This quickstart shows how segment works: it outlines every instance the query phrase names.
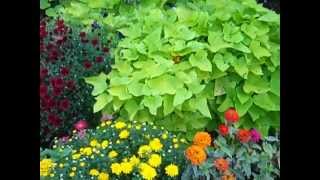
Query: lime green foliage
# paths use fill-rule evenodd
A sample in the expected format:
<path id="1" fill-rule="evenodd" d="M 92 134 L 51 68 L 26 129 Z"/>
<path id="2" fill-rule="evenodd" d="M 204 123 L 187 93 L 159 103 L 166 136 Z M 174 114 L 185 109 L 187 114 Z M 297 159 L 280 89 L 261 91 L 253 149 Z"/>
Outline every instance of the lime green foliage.
<path id="1" fill-rule="evenodd" d="M 133 11 L 118 16 L 109 15 L 103 22 L 117 29 L 126 37 L 119 43 L 115 57 L 115 63 L 111 73 L 106 76 L 100 74 L 101 81 L 91 81 L 87 78 L 87 82 L 99 89 L 99 93 L 94 93 L 98 100 L 95 111 L 102 111 L 106 112 L 119 111 L 122 116 L 127 117 L 131 120 L 136 119 L 155 122 L 164 126 L 169 130 L 186 132 L 190 133 L 197 129 L 214 126 L 213 122 L 222 119 L 222 112 L 231 107 L 235 107 L 241 116 L 238 126 L 258 128 L 263 134 L 267 134 L 269 127 L 279 127 L 280 96 L 279 79 L 280 64 L 279 53 L 279 15 L 258 5 L 254 0 L 208 0 L 195 3 L 177 3 L 174 9 L 144 1 Z M 101 103 L 100 99 L 105 99 L 106 103 Z M 99 87 L 108 87 L 103 90 Z"/>

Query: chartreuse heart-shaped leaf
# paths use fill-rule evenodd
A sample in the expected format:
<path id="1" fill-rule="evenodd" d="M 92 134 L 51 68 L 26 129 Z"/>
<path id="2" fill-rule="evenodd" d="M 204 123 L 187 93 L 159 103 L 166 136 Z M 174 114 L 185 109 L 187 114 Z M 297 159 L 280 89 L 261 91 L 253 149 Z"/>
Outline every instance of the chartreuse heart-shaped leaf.
<path id="1" fill-rule="evenodd" d="M 269 91 L 270 90 L 270 86 L 268 82 L 260 77 L 261 76 L 252 75 L 254 74 L 249 74 L 247 79 L 243 87 L 244 92 L 247 93 L 254 92 L 259 94 L 261 93 L 265 93 Z"/>
<path id="2" fill-rule="evenodd" d="M 85 78 L 85 82 L 91 85 L 93 85 L 94 89 L 93 88 L 92 94 L 93 96 L 97 96 L 99 94 L 103 92 L 107 89 L 107 85 L 106 81 L 107 79 L 107 75 L 103 73 L 101 73 L 97 76 L 89 77 Z"/>
<path id="3" fill-rule="evenodd" d="M 146 107 L 148 107 L 151 114 L 155 115 L 157 114 L 157 110 L 162 104 L 162 100 L 164 100 L 160 97 L 162 96 L 145 96 L 142 102 Z"/>
<path id="4" fill-rule="evenodd" d="M 176 106 L 181 104 L 186 100 L 190 98 L 191 98 L 192 94 L 192 93 L 185 88 L 180 88 L 178 89 L 177 90 L 177 91 L 174 97 L 173 106 Z"/>
<path id="5" fill-rule="evenodd" d="M 195 67 L 199 68 L 200 70 L 205 71 L 211 72 L 212 71 L 212 67 L 211 63 L 207 58 L 207 52 L 203 50 L 200 50 L 195 53 L 197 54 L 192 54 L 189 59 L 190 64 Z"/>
<path id="6" fill-rule="evenodd" d="M 112 101 L 113 97 L 106 93 L 103 93 L 99 95 L 95 98 L 96 101 L 93 108 L 93 112 L 95 113 L 103 109 L 106 105 Z"/>

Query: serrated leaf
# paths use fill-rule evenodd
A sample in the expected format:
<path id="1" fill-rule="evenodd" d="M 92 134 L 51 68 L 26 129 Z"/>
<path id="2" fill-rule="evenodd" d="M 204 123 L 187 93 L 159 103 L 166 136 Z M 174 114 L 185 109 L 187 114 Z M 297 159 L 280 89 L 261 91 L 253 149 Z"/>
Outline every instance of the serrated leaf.
<path id="1" fill-rule="evenodd" d="M 208 47 L 211 52 L 215 52 L 214 53 L 219 51 L 219 50 L 227 48 L 232 47 L 232 45 L 224 41 L 222 37 L 222 34 L 217 32 L 211 31 L 210 30 L 208 34 L 208 39 L 209 45 Z"/>
<path id="2" fill-rule="evenodd" d="M 161 38 L 160 40 L 161 36 L 162 28 L 161 26 L 157 28 L 152 32 L 148 35 L 146 37 L 144 40 L 144 42 L 148 48 L 149 53 L 151 53 L 157 51 L 161 48 L 162 43 L 161 42 Z"/>
<path id="3" fill-rule="evenodd" d="M 126 100 L 132 98 L 132 96 L 133 95 L 129 94 L 127 87 L 123 85 L 119 86 L 114 86 L 109 88 L 108 91 L 112 96 L 115 96 L 119 98 L 119 100 Z"/>
<path id="4" fill-rule="evenodd" d="M 179 88 L 179 90 L 178 88 L 174 97 L 173 106 L 176 106 L 181 104 L 186 100 L 192 97 L 192 93 L 185 88 Z"/>
<path id="5" fill-rule="evenodd" d="M 155 115 L 157 114 L 157 110 L 162 104 L 162 100 L 161 96 L 145 96 L 142 102 L 146 107 L 148 107 L 151 114 Z"/>
<path id="6" fill-rule="evenodd" d="M 94 96 L 98 96 L 97 95 L 103 92 L 107 89 L 107 84 L 106 82 L 107 78 L 106 74 L 102 73 L 101 73 L 97 76 L 95 76 L 84 78 L 85 82 L 91 85 L 93 85 L 94 89 L 93 87 L 92 95 Z"/>
<path id="7" fill-rule="evenodd" d="M 211 72 L 212 71 L 212 67 L 211 63 L 207 58 L 207 52 L 204 50 L 199 50 L 195 53 L 197 54 L 192 54 L 189 59 L 190 64 L 195 67 L 198 67 L 200 70 L 205 71 Z"/>
<path id="8" fill-rule="evenodd" d="M 139 96 L 144 95 L 142 90 L 144 85 L 143 83 L 137 82 L 133 82 L 129 84 L 128 87 L 128 92 L 133 95 L 135 96 Z"/>
<path id="9" fill-rule="evenodd" d="M 244 84 L 243 89 L 245 93 L 249 93 L 253 92 L 258 93 L 265 93 L 269 91 L 270 90 L 269 83 L 265 80 L 263 79 L 259 76 L 254 75 L 249 73 L 248 77 Z"/>
<path id="10" fill-rule="evenodd" d="M 134 99 L 131 99 L 125 103 L 124 107 L 126 111 L 127 111 L 129 115 L 129 119 L 132 120 L 133 120 L 133 119 L 138 111 L 139 110 L 139 106 Z"/>
<path id="11" fill-rule="evenodd" d="M 113 97 L 107 94 L 107 93 L 103 93 L 101 94 L 96 97 L 95 98 L 96 101 L 93 108 L 93 112 L 95 113 L 103 109 L 106 105 L 112 101 Z"/>

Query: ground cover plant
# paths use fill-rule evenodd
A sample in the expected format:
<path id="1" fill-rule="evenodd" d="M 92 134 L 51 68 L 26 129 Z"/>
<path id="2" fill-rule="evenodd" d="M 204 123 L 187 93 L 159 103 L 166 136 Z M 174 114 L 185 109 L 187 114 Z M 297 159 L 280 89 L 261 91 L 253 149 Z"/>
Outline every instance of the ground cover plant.
<path id="1" fill-rule="evenodd" d="M 99 114 L 94 115 L 92 108 L 95 99 L 90 95 L 92 88 L 84 82 L 84 77 L 95 75 L 102 71 L 107 73 L 110 69 L 111 55 L 110 53 L 115 44 L 116 40 L 111 36 L 101 30 L 96 29 L 91 32 L 84 32 L 76 27 L 71 27 L 65 24 L 63 20 L 60 19 L 52 21 L 44 20 L 40 22 L 40 88 L 39 92 L 40 98 L 40 133 L 41 139 L 40 144 L 48 146 L 54 136 L 63 136 L 72 131 L 74 123 L 81 120 L 93 120 L 86 123 L 93 125 L 98 122 Z"/>
<path id="2" fill-rule="evenodd" d="M 161 179 L 165 180 L 174 179 L 180 179 L 181 172 L 184 168 L 184 158 L 183 151 L 187 145 L 186 140 L 178 137 L 162 128 L 150 124 L 134 122 L 127 123 L 121 119 L 114 121 L 107 121 L 103 122 L 95 129 L 84 129 L 74 132 L 73 136 L 68 138 L 56 139 L 53 149 L 41 150 L 40 171 L 40 179 L 97 179 L 101 180 L 112 179 Z"/>

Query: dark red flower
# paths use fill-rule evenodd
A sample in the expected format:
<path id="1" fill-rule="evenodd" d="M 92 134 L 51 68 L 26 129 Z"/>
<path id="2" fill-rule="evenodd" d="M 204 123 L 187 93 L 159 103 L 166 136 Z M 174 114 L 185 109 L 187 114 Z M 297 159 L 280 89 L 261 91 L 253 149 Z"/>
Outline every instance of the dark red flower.
<path id="1" fill-rule="evenodd" d="M 58 77 L 54 78 L 51 79 L 51 84 L 54 88 L 61 89 L 62 89 L 64 84 L 63 79 L 62 79 Z"/>
<path id="2" fill-rule="evenodd" d="M 69 80 L 69 82 L 68 80 L 66 84 L 68 89 L 73 90 L 75 89 L 75 82 L 73 80 Z"/>
<path id="3" fill-rule="evenodd" d="M 59 107 L 60 109 L 65 111 L 66 110 L 68 109 L 70 105 L 70 101 L 67 99 L 62 99 L 64 100 L 60 101 Z"/>
<path id="4" fill-rule="evenodd" d="M 49 55 L 49 59 L 52 60 L 57 60 L 58 56 L 58 51 L 57 50 L 53 50 L 51 51 L 50 51 Z"/>
<path id="5" fill-rule="evenodd" d="M 47 50 L 50 50 L 54 48 L 56 49 L 56 46 L 54 44 L 50 43 L 47 45 Z"/>
<path id="6" fill-rule="evenodd" d="M 49 109 L 53 108 L 56 104 L 56 102 L 51 98 L 49 98 L 46 102 L 47 108 Z"/>
<path id="7" fill-rule="evenodd" d="M 49 124 L 53 125 L 53 126 L 57 127 L 61 124 L 61 120 L 57 115 L 53 114 L 49 114 L 48 116 L 48 120 Z"/>
<path id="8" fill-rule="evenodd" d="M 46 96 L 48 92 L 48 87 L 46 85 L 42 84 L 40 86 L 40 97 L 42 98 Z"/>
<path id="9" fill-rule="evenodd" d="M 221 124 L 220 126 L 219 124 L 219 133 L 223 136 L 225 136 L 229 133 L 229 129 L 228 128 L 225 124 Z"/>
<path id="10" fill-rule="evenodd" d="M 45 78 L 48 74 L 48 69 L 47 68 L 44 68 L 40 69 L 40 77 L 41 79 Z"/>
<path id="11" fill-rule="evenodd" d="M 87 39 L 81 39 L 81 42 L 84 43 L 88 43 L 90 41 Z"/>
<path id="12" fill-rule="evenodd" d="M 86 37 L 86 33 L 84 32 L 80 32 L 79 36 L 82 38 L 85 38 Z"/>
<path id="13" fill-rule="evenodd" d="M 103 52 L 108 53 L 109 52 L 109 48 L 105 47 L 103 48 Z"/>
<path id="14" fill-rule="evenodd" d="M 87 60 L 85 60 L 83 64 L 83 66 L 87 69 L 91 68 L 92 66 L 91 62 Z"/>
<path id="15" fill-rule="evenodd" d="M 67 76 L 69 73 L 69 69 L 65 67 L 62 67 L 60 71 L 60 72 L 63 76 Z"/>
<path id="16" fill-rule="evenodd" d="M 103 57 L 101 56 L 97 56 L 96 58 L 96 62 L 100 63 L 103 62 Z"/>
<path id="17" fill-rule="evenodd" d="M 79 120 L 74 126 L 76 130 L 81 131 L 87 128 L 88 128 L 88 124 L 86 120 Z"/>
<path id="18" fill-rule="evenodd" d="M 95 38 L 95 40 L 94 38 L 91 42 L 93 46 L 96 46 L 98 43 L 98 39 Z"/>
<path id="19" fill-rule="evenodd" d="M 62 93 L 62 89 L 60 88 L 54 88 L 53 91 L 53 96 L 60 96 Z"/>
<path id="20" fill-rule="evenodd" d="M 225 113 L 225 118 L 228 122 L 233 123 L 237 122 L 239 120 L 239 116 L 237 112 L 234 108 L 229 108 Z"/>

